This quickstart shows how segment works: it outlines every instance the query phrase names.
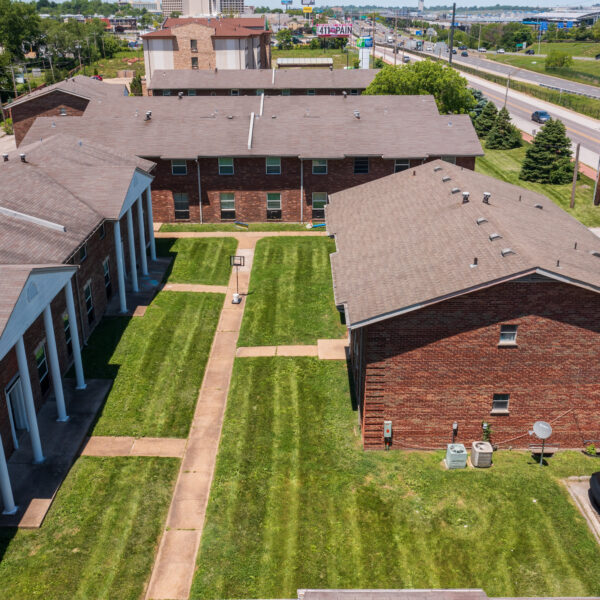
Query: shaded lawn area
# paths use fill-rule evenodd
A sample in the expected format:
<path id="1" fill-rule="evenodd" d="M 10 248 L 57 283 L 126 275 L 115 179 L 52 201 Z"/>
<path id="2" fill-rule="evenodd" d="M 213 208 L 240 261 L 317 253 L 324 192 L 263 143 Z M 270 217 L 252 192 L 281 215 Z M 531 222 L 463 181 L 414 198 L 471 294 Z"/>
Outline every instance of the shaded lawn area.
<path id="1" fill-rule="evenodd" d="M 346 332 L 334 303 L 329 254 L 335 251 L 335 243 L 327 237 L 285 237 L 263 239 L 257 242 L 245 311 L 238 343 L 239 346 L 277 345 L 282 344 L 315 344 L 318 338 L 342 338 Z"/>
<path id="2" fill-rule="evenodd" d="M 142 317 L 106 317 L 94 331 L 83 353 L 84 370 L 88 378 L 113 378 L 114 382 L 98 421 L 93 429 L 93 435 L 172 437 L 187 437 L 198 393 L 225 295 L 176 292 L 160 292 Z"/>
<path id="3" fill-rule="evenodd" d="M 101 58 L 90 66 L 85 65 L 81 73 L 82 74 L 90 76 L 94 74 L 94 69 L 104 78 L 117 78 L 119 70 L 133 70 L 134 74 L 144 76 L 145 72 L 145 66 L 143 52 L 140 48 L 140 50 L 126 50 L 118 52 L 111 58 Z M 130 64 L 126 61 L 136 58 L 140 60 Z"/>
<path id="4" fill-rule="evenodd" d="M 353 67 L 354 60 L 358 57 L 358 52 L 350 48 L 348 53 L 340 51 L 342 49 L 312 49 L 307 46 L 299 46 L 289 50 L 283 50 L 272 48 L 272 61 L 275 66 L 277 58 L 333 58 L 333 68 L 345 68 L 346 66 Z M 314 69 L 319 67 L 310 67 Z"/>
<path id="5" fill-rule="evenodd" d="M 2 584 L 1 597 L 13 600 L 48 599 L 139 599 L 149 578 L 179 465 L 176 459 L 152 458 L 103 458 L 81 457 L 77 461 L 62 485 L 41 528 L 36 530 L 14 530 L 0 529 L 0 580 Z"/>
<path id="6" fill-rule="evenodd" d="M 233 238 L 219 238 L 197 239 L 156 238 L 156 245 L 157 255 L 164 257 L 171 256 L 175 259 L 166 275 L 166 281 L 170 283 L 185 283 L 215 285 L 227 285 L 231 273 L 230 256 L 234 254 L 237 247 L 237 240 Z"/>
<path id="7" fill-rule="evenodd" d="M 163 223 L 160 229 L 161 232 L 241 232 L 245 231 L 258 232 L 283 231 L 306 231 L 306 225 L 298 223 L 248 223 L 248 229 L 237 227 L 231 223 L 219 223 L 207 224 L 189 223 L 185 224 L 175 223 Z"/>
<path id="8" fill-rule="evenodd" d="M 527 453 L 507 451 L 496 453 L 492 469 L 445 471 L 440 465 L 444 452 L 362 452 L 356 414 L 350 406 L 346 363 L 308 358 L 276 358 L 236 359 L 224 426 L 192 592 L 195 599 L 248 598 L 293 598 L 298 588 L 483 588 L 489 596 L 599 595 L 598 545 L 557 477 L 590 473 L 598 468 L 597 462 L 573 451 L 558 454 L 541 469 Z"/>
<path id="9" fill-rule="evenodd" d="M 580 173 L 576 186 L 575 209 L 569 209 L 572 184 L 554 185 L 537 183 L 520 180 L 518 177 L 528 144 L 524 143 L 523 147 L 511 150 L 485 150 L 485 155 L 476 159 L 476 171 L 519 186 L 526 188 L 545 195 L 554 202 L 588 227 L 600 227 L 600 208 L 593 206 L 593 195 L 594 181 Z"/>

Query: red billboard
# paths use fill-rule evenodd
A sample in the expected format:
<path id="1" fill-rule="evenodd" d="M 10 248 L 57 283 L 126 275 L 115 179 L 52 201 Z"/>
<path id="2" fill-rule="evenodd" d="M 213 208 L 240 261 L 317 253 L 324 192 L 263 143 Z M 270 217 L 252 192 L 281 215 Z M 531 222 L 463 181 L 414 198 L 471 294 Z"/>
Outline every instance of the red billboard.
<path id="1" fill-rule="evenodd" d="M 334 25 L 328 24 L 320 24 L 316 26 L 316 33 L 318 37 L 350 37 L 352 30 L 352 25 L 350 24 L 341 25 L 339 24 Z"/>

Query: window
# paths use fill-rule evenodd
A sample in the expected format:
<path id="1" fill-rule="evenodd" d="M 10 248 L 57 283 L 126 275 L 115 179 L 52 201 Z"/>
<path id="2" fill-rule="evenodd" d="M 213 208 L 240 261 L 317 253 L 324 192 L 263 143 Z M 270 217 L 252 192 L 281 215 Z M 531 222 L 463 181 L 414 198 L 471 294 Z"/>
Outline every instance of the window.
<path id="1" fill-rule="evenodd" d="M 230 95 L 233 96 L 239 96 L 239 89 L 231 89 Z"/>
<path id="2" fill-rule="evenodd" d="M 328 166 L 327 159 L 312 159 L 312 174 L 327 174 L 328 170 Z"/>
<path id="3" fill-rule="evenodd" d="M 405 170 L 409 168 L 410 164 L 410 163 L 409 159 L 396 159 L 394 165 L 394 173 L 397 173 Z"/>
<path id="4" fill-rule="evenodd" d="M 315 89 L 307 89 L 307 95 L 315 95 Z"/>
<path id="5" fill-rule="evenodd" d="M 500 338 L 499 345 L 516 345 L 517 331 L 517 325 L 501 325 Z"/>
<path id="6" fill-rule="evenodd" d="M 39 380 L 42 394 L 45 394 L 49 388 L 49 378 L 48 367 L 44 343 L 42 343 L 38 348 L 35 353 L 35 357 L 38 375 Z"/>
<path id="7" fill-rule="evenodd" d="M 210 92 L 210 96 L 216 96 L 216 90 L 215 92 L 214 90 Z"/>
<path id="8" fill-rule="evenodd" d="M 190 48 L 192 52 L 196 52 L 198 51 L 197 44 L 197 40 L 195 39 L 190 39 Z"/>
<path id="9" fill-rule="evenodd" d="M 257 88 L 256 93 L 257 96 L 264 95 L 264 89 L 258 89 Z"/>
<path id="10" fill-rule="evenodd" d="M 104 239 L 106 235 L 105 223 L 103 222 L 100 227 L 99 230 L 99 237 L 100 239 Z"/>
<path id="11" fill-rule="evenodd" d="M 91 285 L 91 281 L 88 281 L 84 288 L 84 298 L 86 307 L 86 311 L 88 319 L 88 324 L 92 324 L 95 318 L 95 314 L 93 302 Z"/>
<path id="12" fill-rule="evenodd" d="M 492 407 L 491 414 L 508 414 L 509 410 L 509 394 L 494 394 L 493 397 Z"/>
<path id="13" fill-rule="evenodd" d="M 198 57 L 192 57 L 191 60 L 191 68 L 194 69 L 198 69 Z"/>
<path id="14" fill-rule="evenodd" d="M 171 96 L 171 90 L 169 89 L 164 89 L 163 92 L 163 96 Z"/>
<path id="15" fill-rule="evenodd" d="M 234 158 L 224 158 L 222 157 L 218 159 L 219 175 L 234 175 Z"/>
<path id="16" fill-rule="evenodd" d="M 267 219 L 281 219 L 281 193 L 267 193 Z"/>
<path id="17" fill-rule="evenodd" d="M 63 325 L 65 340 L 67 351 L 69 356 L 72 356 L 73 349 L 72 348 L 72 339 L 69 319 L 68 317 L 68 313 L 65 312 L 63 315 Z"/>
<path id="18" fill-rule="evenodd" d="M 266 157 L 266 174 L 281 174 L 281 161 L 280 157 Z"/>
<path id="19" fill-rule="evenodd" d="M 331 96 L 335 96 L 336 94 L 336 92 L 335 91 L 331 91 L 330 94 Z"/>
<path id="20" fill-rule="evenodd" d="M 443 155 L 445 156 L 441 156 L 441 160 L 442 160 L 451 164 L 456 164 L 456 158 L 455 156 Z"/>
<path id="21" fill-rule="evenodd" d="M 190 96 L 196 96 L 196 90 L 194 89 L 190 89 L 188 90 L 187 91 L 187 95 Z"/>
<path id="22" fill-rule="evenodd" d="M 85 261 L 87 257 L 87 244 L 83 244 L 80 248 L 79 253 L 79 262 L 81 263 Z"/>
<path id="23" fill-rule="evenodd" d="M 369 174 L 369 161 L 368 157 L 356 157 L 354 160 L 354 174 Z"/>
<path id="24" fill-rule="evenodd" d="M 184 220 L 189 219 L 189 199 L 187 193 L 173 193 L 174 201 L 174 211 L 176 220 Z"/>
<path id="25" fill-rule="evenodd" d="M 350 95 L 359 95 L 358 89 L 351 89 L 350 91 Z"/>
<path id="26" fill-rule="evenodd" d="M 111 298 L 112 294 L 112 287 L 110 273 L 110 260 L 107 256 L 102 263 L 104 280 L 107 300 Z"/>
<path id="27" fill-rule="evenodd" d="M 236 216 L 235 211 L 235 197 L 234 193 L 220 193 L 220 198 L 221 220 L 235 220 Z"/>
<path id="28" fill-rule="evenodd" d="M 67 116 L 67 112 L 66 108 L 62 107 L 60 108 L 59 109 L 59 115 L 62 116 Z"/>
<path id="29" fill-rule="evenodd" d="M 187 175 L 187 161 L 184 159 L 172 159 L 171 162 L 171 169 L 173 175 Z"/>
<path id="30" fill-rule="evenodd" d="M 328 196 L 326 192 L 312 192 L 312 219 L 325 219 L 325 206 L 327 203 Z"/>
<path id="31" fill-rule="evenodd" d="M 291 92 L 290 93 L 290 89 L 282 89 L 282 93 L 281 91 L 282 96 L 290 96 Z"/>

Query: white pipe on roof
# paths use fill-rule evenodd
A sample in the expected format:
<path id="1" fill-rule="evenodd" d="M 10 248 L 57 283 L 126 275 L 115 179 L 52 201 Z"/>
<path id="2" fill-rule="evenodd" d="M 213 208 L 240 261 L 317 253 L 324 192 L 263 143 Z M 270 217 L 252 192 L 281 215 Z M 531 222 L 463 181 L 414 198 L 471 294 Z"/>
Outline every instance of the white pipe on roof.
<path id="1" fill-rule="evenodd" d="M 259 116 L 261 116 L 263 115 L 264 101 L 264 96 L 265 98 L 264 90 L 263 93 L 261 95 L 260 105 L 260 109 Z"/>
<path id="2" fill-rule="evenodd" d="M 250 123 L 248 139 L 248 146 L 247 144 L 248 149 L 252 149 L 252 143 L 253 129 L 255 112 L 251 112 L 250 119 Z"/>
<path id="3" fill-rule="evenodd" d="M 276 70 L 274 67 L 272 70 L 272 84 L 274 84 L 275 80 L 275 74 Z"/>
<path id="4" fill-rule="evenodd" d="M 63 232 L 66 232 L 66 227 L 62 225 L 40 218 L 0 206 L 0 213 L 10 217 L 23 220 L 48 228 Z"/>

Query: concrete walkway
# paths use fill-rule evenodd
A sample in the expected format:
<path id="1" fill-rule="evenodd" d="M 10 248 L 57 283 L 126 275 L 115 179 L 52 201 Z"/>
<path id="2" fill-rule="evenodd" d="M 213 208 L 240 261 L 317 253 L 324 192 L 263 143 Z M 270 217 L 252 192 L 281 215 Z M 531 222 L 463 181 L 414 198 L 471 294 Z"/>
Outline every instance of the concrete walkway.
<path id="1" fill-rule="evenodd" d="M 577 507 L 585 519 L 597 542 L 600 544 L 600 514 L 597 508 L 593 503 L 590 493 L 590 476 L 575 477 L 577 476 L 562 480 Z"/>
<path id="2" fill-rule="evenodd" d="M 261 235 L 242 234 L 235 234 L 239 241 L 237 254 L 245 256 L 245 266 L 239 270 L 239 289 L 243 297 L 242 303 L 237 305 L 231 304 L 232 296 L 236 288 L 236 273 L 232 272 L 226 294 L 225 301 L 213 342 L 183 458 L 162 537 L 146 595 L 146 599 L 188 599 L 191 587 L 204 523 L 206 509 L 215 466 L 230 381 L 236 353 L 236 347 L 248 290 L 255 244 Z M 181 237 L 222 237 L 222 231 L 213 236 L 195 235 Z M 162 237 L 173 237 L 172 233 Z"/>
<path id="3" fill-rule="evenodd" d="M 228 287 L 226 286 L 195 284 L 168 283 L 164 285 L 162 289 L 168 291 L 189 292 L 212 293 L 218 293 L 227 294 Z"/>
<path id="4" fill-rule="evenodd" d="M 275 356 L 298 357 L 308 356 L 309 357 L 317 357 L 322 360 L 347 360 L 348 342 L 346 338 L 343 339 L 324 339 L 318 340 L 317 345 L 290 345 L 268 346 L 246 347 L 237 347 L 236 356 L 241 358 L 256 357 L 271 357 Z"/>
<path id="5" fill-rule="evenodd" d="M 81 454 L 84 456 L 107 457 L 124 457 L 132 456 L 155 457 L 164 457 L 183 458 L 186 443 L 186 439 L 176 438 L 145 438 L 102 436 L 92 436 L 87 440 Z"/>

